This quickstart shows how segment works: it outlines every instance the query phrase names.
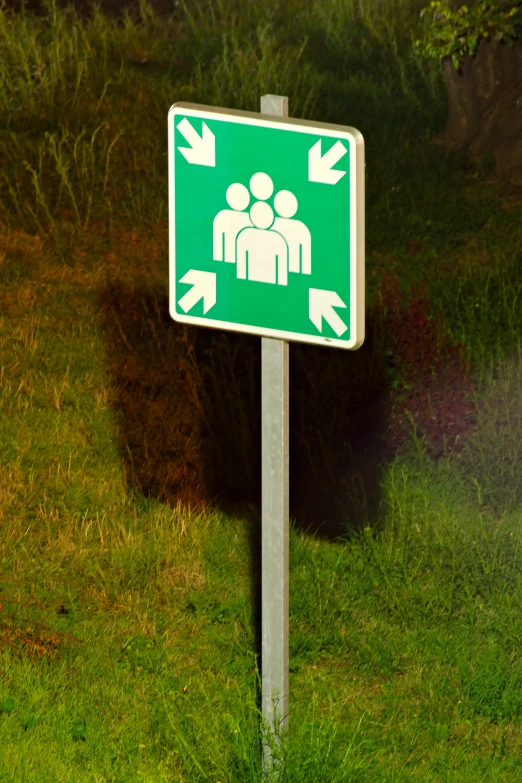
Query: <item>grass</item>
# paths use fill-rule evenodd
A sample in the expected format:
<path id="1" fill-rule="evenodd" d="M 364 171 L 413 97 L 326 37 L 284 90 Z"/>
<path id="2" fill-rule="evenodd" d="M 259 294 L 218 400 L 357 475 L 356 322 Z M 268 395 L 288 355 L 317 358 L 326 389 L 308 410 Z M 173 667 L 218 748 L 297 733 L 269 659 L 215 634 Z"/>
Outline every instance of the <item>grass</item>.
<path id="1" fill-rule="evenodd" d="M 0 11 L 0 209 L 0 526 L 0 781 L 135 783 L 260 781 L 259 340 L 181 327 L 169 319 L 167 302 L 166 115 L 172 102 L 183 100 L 256 110 L 263 92 L 289 94 L 291 115 L 354 125 L 367 139 L 367 251 L 368 339 L 356 354 L 292 345 L 291 367 L 290 734 L 282 743 L 283 780 L 365 783 L 520 781 L 522 697 L 521 645 L 520 418 L 520 206 L 461 162 L 441 159 L 429 139 L 444 123 L 445 95 L 440 69 L 415 58 L 411 43 L 421 32 L 418 1 L 214 2 L 177 3 L 167 21 L 142 2 L 139 15 L 110 18 L 96 8 L 87 20 L 49 3 L 43 16 Z"/>

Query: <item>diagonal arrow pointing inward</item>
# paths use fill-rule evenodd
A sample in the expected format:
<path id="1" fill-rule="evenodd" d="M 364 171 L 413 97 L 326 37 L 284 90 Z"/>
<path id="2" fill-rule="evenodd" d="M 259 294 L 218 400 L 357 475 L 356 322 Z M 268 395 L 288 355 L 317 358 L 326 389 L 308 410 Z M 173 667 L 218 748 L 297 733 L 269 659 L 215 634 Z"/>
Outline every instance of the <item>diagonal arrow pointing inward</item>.
<path id="1" fill-rule="evenodd" d="M 206 122 L 202 122 L 202 133 L 201 137 L 188 120 L 189 119 L 185 118 L 177 125 L 177 128 L 191 147 L 178 147 L 179 151 L 183 154 L 187 161 L 192 164 L 215 167 L 215 136 L 205 123 Z"/>
<path id="2" fill-rule="evenodd" d="M 206 272 L 199 270 L 190 270 L 178 281 L 181 283 L 192 284 L 192 288 L 177 302 L 185 313 L 193 307 L 199 300 L 203 299 L 203 313 L 205 314 L 216 304 L 216 273 Z"/>
<path id="3" fill-rule="evenodd" d="M 348 149 L 338 140 L 323 156 L 321 153 L 321 139 L 319 139 L 309 151 L 308 157 L 309 161 L 309 181 L 327 184 L 335 184 L 348 172 L 331 169 L 346 153 Z"/>
<path id="4" fill-rule="evenodd" d="M 310 319 L 318 331 L 322 333 L 323 325 L 323 319 L 327 322 L 339 338 L 348 328 L 345 323 L 333 308 L 346 308 L 347 306 L 335 291 L 331 291 L 311 288 L 309 290 L 309 315 Z"/>

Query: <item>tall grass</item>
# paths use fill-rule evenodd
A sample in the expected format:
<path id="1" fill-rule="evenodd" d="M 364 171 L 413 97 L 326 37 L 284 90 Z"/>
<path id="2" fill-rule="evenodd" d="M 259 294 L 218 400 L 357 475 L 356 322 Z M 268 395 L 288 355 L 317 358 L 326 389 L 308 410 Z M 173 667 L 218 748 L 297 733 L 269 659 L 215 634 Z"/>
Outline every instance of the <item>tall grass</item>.
<path id="1" fill-rule="evenodd" d="M 166 218 L 164 189 L 165 149 L 165 105 L 184 98 L 257 111 L 259 95 L 268 91 L 291 95 L 292 114 L 369 126 L 392 94 L 417 113 L 427 100 L 417 97 L 419 84 L 430 96 L 430 103 L 440 92 L 440 80 L 433 69 L 412 58 L 409 36 L 398 38 L 406 8 L 403 3 L 387 9 L 359 4 L 312 4 L 294 9 L 286 4 L 241 2 L 233 4 L 182 4 L 170 21 L 159 17 L 144 3 L 139 21 L 126 14 L 121 21 L 107 19 L 96 9 L 89 20 L 80 20 L 71 8 L 61 12 L 51 0 L 47 0 L 45 17 L 38 19 L 26 12 L 14 15 L 5 6 L 0 14 L 3 67 L 0 72 L 0 108 L 3 117 L 1 198 L 5 213 L 31 220 L 59 235 L 55 216 L 64 210 L 79 231 L 85 231 L 91 218 L 106 220 L 110 214 L 131 222 Z M 408 24 L 420 25 L 415 9 L 408 8 Z M 338 75 L 332 85 L 332 63 Z M 378 133 L 386 131 L 380 119 Z M 361 39 L 365 41 L 366 50 L 360 50 Z"/>
<path id="2" fill-rule="evenodd" d="M 259 704 L 259 513 L 254 502 L 227 512 L 205 495 L 205 482 L 256 486 L 257 365 L 255 355 L 224 336 L 178 330 L 168 317 L 165 290 L 167 261 L 166 114 L 179 99 L 257 111 L 260 93 L 288 94 L 292 115 L 358 126 L 366 138 L 368 195 L 368 311 L 372 338 L 357 355 L 324 361 L 307 346 L 293 352 L 305 382 L 294 399 L 318 424 L 294 430 L 297 456 L 323 448 L 321 466 L 346 494 L 323 498 L 344 532 L 334 540 L 313 535 L 292 519 L 290 551 L 290 736 L 281 744 L 282 777 L 292 782 L 518 781 L 522 708 L 520 473 L 520 209 L 503 212 L 497 189 L 482 190 L 468 171 L 440 158 L 429 141 L 444 121 L 445 97 L 440 67 L 417 60 L 410 43 L 423 32 L 418 1 L 318 0 L 284 2 L 183 0 L 163 19 L 142 1 L 140 15 L 109 19 L 96 8 L 88 19 L 48 1 L 43 16 L 0 10 L 0 417 L 0 777 L 6 781 L 166 781 L 259 782 L 263 733 Z M 371 429 L 350 441 L 350 429 L 376 386 L 382 395 L 403 394 L 419 367 L 394 368 L 388 318 L 379 304 L 384 271 L 398 274 L 403 292 L 421 278 L 452 339 L 462 344 L 474 384 L 478 421 L 465 450 L 433 458 L 418 432 L 401 455 L 382 462 L 369 485 L 360 477 L 363 456 L 373 469 L 381 448 L 366 449 Z M 178 484 L 193 500 L 191 509 L 175 499 Z M 302 459 L 297 484 L 313 485 Z M 382 424 L 371 407 L 372 437 Z M 412 337 L 422 346 L 429 329 Z"/>

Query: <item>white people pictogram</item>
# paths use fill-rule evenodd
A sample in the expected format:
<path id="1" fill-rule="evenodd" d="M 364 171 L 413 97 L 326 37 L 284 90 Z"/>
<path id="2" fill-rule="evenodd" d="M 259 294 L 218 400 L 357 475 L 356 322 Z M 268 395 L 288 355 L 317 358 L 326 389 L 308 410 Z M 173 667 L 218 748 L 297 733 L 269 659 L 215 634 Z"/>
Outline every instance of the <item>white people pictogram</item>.
<path id="1" fill-rule="evenodd" d="M 258 201 L 253 204 L 250 210 L 250 218 L 254 226 L 245 228 L 238 234 L 236 251 L 237 259 L 237 277 L 254 281 L 287 285 L 288 271 L 288 246 L 283 236 L 277 232 L 269 230 L 274 220 L 274 214 L 272 208 L 266 202 Z"/>
<path id="2" fill-rule="evenodd" d="M 250 178 L 250 191 L 255 198 L 261 201 L 266 201 L 272 196 L 274 188 L 273 182 L 269 175 L 263 172 L 257 172 Z"/>
<path id="3" fill-rule="evenodd" d="M 246 226 L 251 225 L 249 214 L 243 211 L 248 207 L 250 200 L 250 194 L 248 189 L 240 183 L 234 183 L 226 190 L 226 199 L 230 209 L 221 210 L 213 220 L 213 260 L 235 263 L 236 259 L 236 238 L 239 232 Z"/>
<path id="4" fill-rule="evenodd" d="M 286 240 L 289 250 L 289 272 L 311 274 L 311 234 L 305 223 L 291 218 L 297 213 L 298 204 L 297 199 L 293 193 L 287 190 L 280 190 L 274 198 L 274 207 L 277 214 L 272 229 L 280 233 Z"/>
<path id="5" fill-rule="evenodd" d="M 288 272 L 311 274 L 311 233 L 303 222 L 294 218 L 298 208 L 297 197 L 289 190 L 280 190 L 273 199 L 274 209 L 267 202 L 274 194 L 274 184 L 270 176 L 264 172 L 256 172 L 250 179 L 249 188 L 237 182 L 229 186 L 226 192 L 226 199 L 230 209 L 223 209 L 215 217 L 213 223 L 213 260 L 236 263 L 237 277 L 241 279 L 284 285 L 288 285 Z M 256 200 L 247 213 L 251 194 Z"/>

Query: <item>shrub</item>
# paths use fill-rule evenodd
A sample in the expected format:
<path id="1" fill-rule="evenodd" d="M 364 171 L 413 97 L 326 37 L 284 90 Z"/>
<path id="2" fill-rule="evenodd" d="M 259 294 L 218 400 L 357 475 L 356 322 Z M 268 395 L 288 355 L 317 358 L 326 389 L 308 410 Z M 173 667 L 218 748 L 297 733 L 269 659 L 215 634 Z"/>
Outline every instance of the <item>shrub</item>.
<path id="1" fill-rule="evenodd" d="M 464 55 L 474 56 L 481 39 L 494 39 L 510 42 L 517 37 L 517 25 L 522 24 L 522 0 L 507 0 L 502 3 L 480 0 L 470 7 L 463 5 L 457 8 L 452 0 L 432 0 L 426 8 L 421 12 L 421 16 L 427 17 L 429 21 L 424 40 L 416 40 L 415 47 L 417 53 L 426 57 L 440 59 L 451 57 L 454 67 L 458 68 Z"/>

